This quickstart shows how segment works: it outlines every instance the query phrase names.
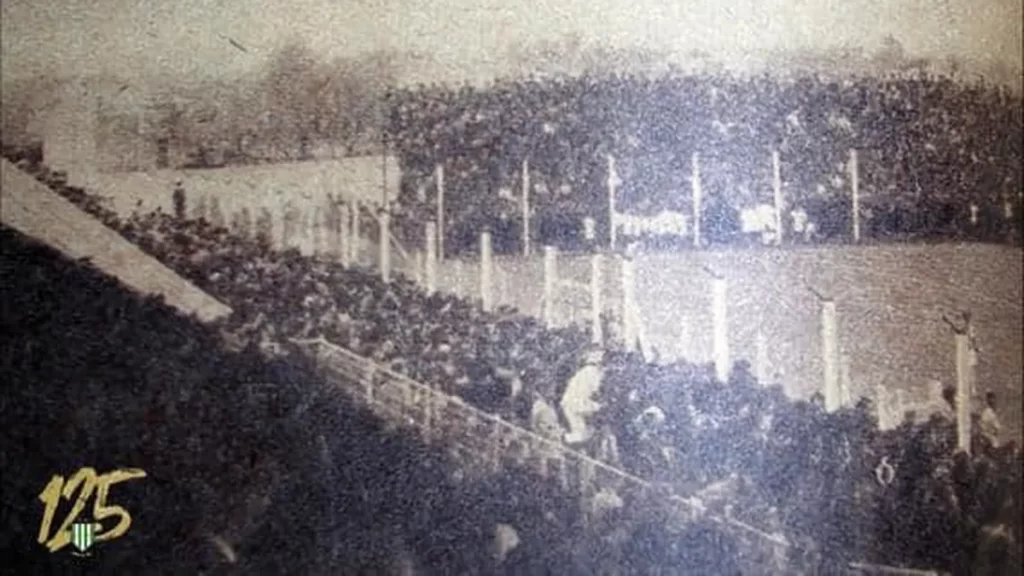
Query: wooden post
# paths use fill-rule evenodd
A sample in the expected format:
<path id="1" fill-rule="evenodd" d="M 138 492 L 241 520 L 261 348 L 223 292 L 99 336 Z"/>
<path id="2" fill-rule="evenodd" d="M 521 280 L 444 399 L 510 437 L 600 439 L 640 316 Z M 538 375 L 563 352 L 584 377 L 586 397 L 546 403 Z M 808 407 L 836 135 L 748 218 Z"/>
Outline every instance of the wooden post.
<path id="1" fill-rule="evenodd" d="M 557 258 L 557 249 L 553 246 L 544 246 L 544 252 L 543 307 L 542 318 L 544 323 L 550 327 L 554 326 L 555 320 L 555 307 L 556 287 L 558 283 Z"/>
<path id="2" fill-rule="evenodd" d="M 603 267 L 602 254 L 596 253 L 591 256 L 591 280 L 590 282 L 592 343 L 600 345 L 603 343 L 603 329 L 601 319 L 603 307 L 602 295 Z"/>
<path id="3" fill-rule="evenodd" d="M 693 246 L 698 248 L 701 244 L 701 226 L 702 198 L 701 179 L 698 153 L 694 152 L 691 157 L 691 177 L 692 199 L 693 239 Z"/>
<path id="4" fill-rule="evenodd" d="M 758 326 L 756 337 L 755 350 L 755 376 L 759 384 L 763 386 L 768 384 L 770 377 L 768 371 L 768 355 L 766 338 L 762 327 Z"/>
<path id="5" fill-rule="evenodd" d="M 902 424 L 906 418 L 907 414 L 907 408 L 908 404 L 906 391 L 902 388 L 896 390 L 895 426 L 898 426 Z"/>
<path id="6" fill-rule="evenodd" d="M 970 342 L 968 333 L 964 332 L 955 334 L 956 368 L 957 379 L 956 398 L 956 408 L 958 448 L 969 455 L 971 451 L 971 434 L 972 368 L 970 358 Z"/>
<path id="7" fill-rule="evenodd" d="M 566 461 L 564 452 L 557 457 L 556 461 L 558 470 L 557 471 L 559 484 L 564 491 L 568 491 L 570 485 L 569 480 L 568 462 Z"/>
<path id="8" fill-rule="evenodd" d="M 358 266 L 361 262 L 360 246 L 361 242 L 360 219 L 361 221 L 361 208 L 359 200 L 355 200 L 352 205 L 352 209 L 350 213 L 351 223 L 350 230 L 351 236 L 348 244 L 350 252 L 350 260 L 352 264 Z"/>
<path id="9" fill-rule="evenodd" d="M 619 184 L 614 157 L 610 154 L 607 155 L 607 180 L 606 184 L 608 193 L 609 227 L 609 245 L 611 250 L 615 250 L 617 237 L 616 225 L 617 221 L 616 190 Z"/>
<path id="10" fill-rule="evenodd" d="M 315 257 L 319 255 L 322 251 L 322 238 L 324 230 L 323 222 L 324 218 L 323 210 L 318 206 L 312 207 L 312 223 L 311 227 L 312 239 L 312 255 Z"/>
<path id="11" fill-rule="evenodd" d="M 692 319 L 688 315 L 683 321 L 680 330 L 679 339 L 677 345 L 677 356 L 678 360 L 693 361 L 693 356 L 692 352 L 694 348 L 693 337 Z"/>
<path id="12" fill-rule="evenodd" d="M 522 241 L 523 255 L 528 257 L 531 253 L 530 216 L 530 190 L 531 186 L 528 159 L 524 159 L 522 167 L 522 232 Z"/>
<path id="13" fill-rule="evenodd" d="M 432 221 L 426 223 L 425 239 L 426 251 L 426 287 L 428 294 L 434 294 L 437 290 L 437 259 L 436 224 Z"/>
<path id="14" fill-rule="evenodd" d="M 892 409 L 890 405 L 890 399 L 883 384 L 879 383 L 875 386 L 875 400 L 876 415 L 879 426 L 882 430 L 887 430 L 893 428 L 892 417 Z"/>
<path id="15" fill-rule="evenodd" d="M 853 238 L 855 243 L 860 241 L 860 202 L 858 153 L 856 149 L 850 149 L 850 156 L 849 165 L 851 185 L 852 201 L 852 216 Z"/>
<path id="16" fill-rule="evenodd" d="M 302 253 L 315 256 L 316 252 L 316 233 L 317 211 L 314 206 L 306 206 L 302 213 L 301 221 L 302 241 Z"/>
<path id="17" fill-rule="evenodd" d="M 425 287 L 425 255 L 423 250 L 417 249 L 414 253 L 414 264 L 415 268 L 414 275 L 416 284 L 421 287 Z"/>
<path id="18" fill-rule="evenodd" d="M 496 306 L 500 307 L 508 303 L 509 301 L 508 281 L 506 271 L 501 267 L 499 266 L 494 268 L 495 276 L 498 287 L 498 294 L 496 302 Z"/>
<path id="19" fill-rule="evenodd" d="M 291 217 L 290 220 L 289 236 L 288 241 L 289 248 L 294 249 L 301 253 L 303 252 L 305 237 L 304 224 L 303 220 L 304 214 L 301 205 L 293 205 L 289 211 Z"/>
<path id="20" fill-rule="evenodd" d="M 439 260 L 444 260 L 445 256 L 444 245 L 445 227 L 444 212 L 445 206 L 444 202 L 445 190 L 444 164 L 438 163 L 436 167 L 435 174 L 437 192 L 436 205 L 436 220 L 438 229 L 437 237 L 438 247 L 437 251 Z"/>
<path id="21" fill-rule="evenodd" d="M 286 249 L 286 217 L 287 213 L 285 200 L 282 193 L 276 191 L 272 205 L 271 213 L 272 225 L 272 239 L 271 244 L 278 250 L 282 250 Z"/>
<path id="22" fill-rule="evenodd" d="M 463 260 L 460 258 L 455 258 L 453 261 L 453 276 L 455 280 L 455 284 L 454 284 L 457 296 L 463 299 L 471 299 L 473 291 L 471 288 L 467 288 L 465 280 L 465 273 Z"/>
<path id="23" fill-rule="evenodd" d="M 293 246 L 294 236 L 294 220 L 290 217 L 293 213 L 288 202 L 284 200 L 284 196 L 282 196 L 281 213 L 282 230 L 281 249 L 286 250 Z"/>
<path id="24" fill-rule="evenodd" d="M 352 256 L 350 247 L 352 243 L 351 233 L 350 208 L 346 202 L 339 207 L 339 225 L 340 229 L 339 236 L 339 248 L 342 264 L 346 269 L 352 266 Z"/>
<path id="25" fill-rule="evenodd" d="M 853 385 L 851 375 L 851 360 L 849 354 L 844 353 L 840 355 L 840 375 L 841 405 L 846 408 L 851 408 L 854 404 L 854 396 L 852 387 Z"/>
<path id="26" fill-rule="evenodd" d="M 728 336 L 727 297 L 727 281 L 723 278 L 714 278 L 713 283 L 712 306 L 713 330 L 713 351 L 716 376 L 720 382 L 727 382 L 731 371 L 731 362 Z"/>
<path id="27" fill-rule="evenodd" d="M 833 412 L 839 409 L 841 401 L 838 368 L 839 363 L 837 315 L 835 301 L 827 300 L 822 303 L 821 322 L 822 346 L 822 356 L 824 368 L 824 394 L 826 411 Z"/>
<path id="28" fill-rule="evenodd" d="M 480 263 L 480 295 L 483 309 L 486 313 L 492 311 L 494 306 L 493 297 L 492 240 L 491 234 L 488 230 L 481 233 L 480 241 L 481 245 L 480 252 L 481 252 Z"/>
<path id="29" fill-rule="evenodd" d="M 390 282 L 391 278 L 390 237 L 389 233 L 390 221 L 390 214 L 385 207 L 381 212 L 379 219 L 379 228 L 380 232 L 379 237 L 380 261 L 379 265 L 382 280 L 386 283 Z"/>
<path id="30" fill-rule="evenodd" d="M 300 231 L 300 252 L 304 255 L 313 254 L 315 211 L 311 205 L 300 209 L 299 227 Z"/>
<path id="31" fill-rule="evenodd" d="M 774 150 L 772 155 L 773 169 L 773 193 L 775 213 L 776 234 L 775 243 L 780 246 L 783 242 L 784 230 L 784 206 L 781 175 L 780 159 L 779 150 Z"/>
<path id="32" fill-rule="evenodd" d="M 621 258 L 622 302 L 621 312 L 623 325 L 623 333 L 626 349 L 630 351 L 636 351 L 637 347 L 638 330 L 636 324 L 637 320 L 635 312 L 635 263 L 631 257 L 624 254 Z"/>

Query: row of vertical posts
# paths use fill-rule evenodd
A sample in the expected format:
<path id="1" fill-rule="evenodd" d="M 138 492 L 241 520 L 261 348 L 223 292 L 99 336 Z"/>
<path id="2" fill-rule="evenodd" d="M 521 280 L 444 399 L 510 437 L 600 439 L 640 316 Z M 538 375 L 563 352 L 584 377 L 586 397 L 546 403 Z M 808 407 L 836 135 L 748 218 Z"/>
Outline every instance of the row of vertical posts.
<path id="1" fill-rule="evenodd" d="M 702 247 L 702 230 L 703 194 L 699 153 L 695 152 L 691 155 L 691 182 L 692 240 L 695 247 Z M 617 194 L 622 182 L 618 175 L 614 156 L 607 154 L 607 183 L 609 222 L 609 247 L 613 252 L 617 247 Z M 528 257 L 531 253 L 530 221 L 531 217 L 531 178 L 528 158 L 522 161 L 521 176 L 522 248 L 523 255 Z M 777 231 L 775 241 L 780 246 L 783 240 L 785 203 L 781 170 L 780 152 L 775 149 L 772 153 L 773 199 L 775 214 L 774 223 Z M 850 149 L 847 165 L 851 188 L 852 234 L 855 243 L 860 241 L 860 198 L 859 161 L 857 149 Z M 444 167 L 442 163 L 435 166 L 436 206 L 436 220 L 440 229 L 444 231 L 445 186 Z M 439 251 L 443 254 L 443 237 L 438 237 Z"/>
<path id="2" fill-rule="evenodd" d="M 692 237 L 694 247 L 702 247 L 702 232 L 701 225 L 703 206 L 703 192 L 701 182 L 700 156 L 695 151 L 691 156 L 691 202 L 693 229 Z M 782 245 L 785 227 L 783 215 L 786 209 L 781 172 L 781 164 L 779 151 L 775 149 L 772 153 L 773 195 L 775 233 L 775 245 Z M 852 234 L 854 243 L 860 242 L 861 237 L 859 161 L 857 149 L 850 149 L 848 158 L 847 167 L 851 189 Z"/>
<path id="3" fill-rule="evenodd" d="M 838 341 L 839 329 L 837 309 L 834 299 L 821 298 L 821 327 L 823 374 L 823 389 L 826 411 L 837 411 L 846 401 L 843 389 L 849 386 L 849 360 L 841 355 Z M 731 355 L 729 339 L 728 291 L 726 278 L 712 274 L 713 359 L 717 379 L 727 382 L 731 369 Z M 970 412 L 973 393 L 973 370 L 968 332 L 955 334 L 956 347 L 958 444 L 961 450 L 969 450 L 971 430 Z M 638 339 L 640 318 L 637 309 L 635 260 L 624 255 L 621 259 L 622 300 L 620 312 L 623 324 L 623 338 L 628 349 L 635 351 Z M 550 326 L 556 324 L 556 308 L 559 285 L 557 260 L 559 252 L 554 246 L 544 246 L 544 280 L 542 306 L 542 320 Z M 602 323 L 603 299 L 602 289 L 604 269 L 603 254 L 592 254 L 590 289 L 592 340 L 600 345 L 604 338 Z M 484 310 L 491 311 L 495 308 L 493 280 L 494 276 L 492 235 L 485 231 L 480 238 L 480 297 Z M 358 259 L 359 207 L 343 205 L 340 221 L 342 245 L 340 250 L 343 264 L 349 266 Z M 438 258 L 441 247 L 436 223 L 428 222 L 426 226 L 425 284 L 428 292 L 433 293 L 438 289 Z M 390 239 L 389 231 L 390 215 L 384 210 L 380 216 L 380 243 L 379 264 L 382 280 L 389 282 L 391 278 Z M 763 332 L 759 328 L 756 343 L 756 364 L 758 380 L 766 381 L 767 345 Z"/>
<path id="4" fill-rule="evenodd" d="M 824 369 L 824 396 L 826 410 L 830 412 L 837 410 L 850 402 L 850 357 L 840 353 L 838 341 L 839 325 L 836 304 L 832 299 L 823 299 L 821 316 L 822 354 Z M 955 415 L 957 427 L 957 449 L 966 453 L 971 453 L 972 421 L 972 404 L 975 394 L 975 363 L 973 359 L 972 327 L 969 316 L 966 325 L 960 328 L 954 327 L 954 352 L 956 376 Z M 891 394 L 880 384 L 875 393 L 879 422 L 885 425 L 890 412 Z M 897 390 L 895 403 L 898 418 L 902 420 L 905 403 L 905 390 Z"/>
<path id="5" fill-rule="evenodd" d="M 702 247 L 702 230 L 703 194 L 699 153 L 694 152 L 691 156 L 691 180 L 692 240 L 695 247 Z M 774 221 L 776 232 L 775 243 L 780 246 L 783 240 L 785 203 L 779 150 L 773 150 L 772 155 Z M 614 252 L 617 242 L 617 192 L 622 183 L 618 175 L 614 156 L 608 154 L 607 159 L 607 182 L 609 221 L 609 248 Z M 852 233 L 854 242 L 860 242 L 860 202 L 858 153 L 856 149 L 850 149 L 847 165 L 851 185 Z M 523 160 L 522 167 L 521 198 L 522 222 L 522 254 L 528 257 L 531 253 L 530 220 L 531 216 L 530 197 L 531 184 L 528 160 Z M 437 223 L 444 231 L 444 202 L 445 190 L 444 167 L 439 163 L 435 169 Z M 440 250 L 443 255 L 443 239 L 439 237 Z"/>
<path id="6" fill-rule="evenodd" d="M 603 292 L 604 268 L 604 255 L 595 252 L 590 259 L 590 280 L 588 284 L 590 305 L 590 319 L 592 343 L 600 345 L 604 342 L 602 315 L 604 307 Z M 621 268 L 623 296 L 620 313 L 623 319 L 625 344 L 632 349 L 636 346 L 638 317 L 635 307 L 635 264 L 631 258 L 621 258 Z M 558 252 L 554 246 L 544 246 L 542 307 L 541 318 L 546 325 L 553 326 L 557 324 L 557 308 L 558 292 L 560 284 L 557 264 Z"/>
<path id="7" fill-rule="evenodd" d="M 339 206 L 338 229 L 338 239 L 340 244 L 335 251 L 344 267 L 349 267 L 359 262 L 361 235 L 360 217 L 361 209 L 359 202 L 344 203 Z M 378 217 L 379 229 L 379 249 L 377 257 L 380 275 L 384 282 L 390 282 L 392 275 L 390 224 L 391 216 L 387 210 L 381 210 Z M 285 229 L 287 208 L 280 197 L 277 203 L 278 217 L 272 219 L 272 236 L 278 239 L 278 243 L 281 248 L 288 248 L 288 235 Z M 320 253 L 323 239 L 314 233 L 314 253 Z M 315 218 L 323 218 L 322 212 L 317 210 Z"/>
<path id="8" fill-rule="evenodd" d="M 339 245 L 335 251 L 343 265 L 347 267 L 358 261 L 359 257 L 360 229 L 360 205 L 357 201 L 351 204 L 346 203 L 339 205 L 338 232 Z M 288 210 L 283 200 L 283 195 L 279 195 L 271 222 L 271 234 L 273 242 L 282 249 L 290 247 L 290 236 L 287 232 Z M 390 246 L 383 242 L 379 262 L 384 276 L 390 279 Z M 387 237 L 390 218 L 389 214 L 382 212 L 380 219 L 382 240 Z M 320 253 L 324 247 L 325 239 L 314 231 L 313 236 L 313 253 Z M 314 219 L 323 220 L 323 212 L 319 209 L 314 212 Z"/>

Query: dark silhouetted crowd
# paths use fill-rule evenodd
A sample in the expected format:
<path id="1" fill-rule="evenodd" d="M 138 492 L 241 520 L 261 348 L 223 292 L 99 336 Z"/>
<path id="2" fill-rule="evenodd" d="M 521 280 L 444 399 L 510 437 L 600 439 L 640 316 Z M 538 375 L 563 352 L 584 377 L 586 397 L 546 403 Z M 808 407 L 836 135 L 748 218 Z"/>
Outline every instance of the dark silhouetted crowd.
<path id="1" fill-rule="evenodd" d="M 575 495 L 521 469 L 505 469 L 499 476 L 473 480 L 452 470 L 458 464 L 444 452 L 390 429 L 317 378 L 309 362 L 292 349 L 270 358 L 256 350 L 230 351 L 217 331 L 181 315 L 155 297 L 141 297 L 81 261 L 75 262 L 3 225 L 0 229 L 2 328 L 0 336 L 0 413 L 6 428 L 0 446 L 0 541 L 5 573 L 201 574 L 506 575 L 648 575 L 670 567 L 694 574 L 738 574 L 736 547 L 725 533 L 702 522 L 669 536 L 655 503 L 635 501 L 611 523 L 582 525 Z M 44 511 L 39 494 L 56 473 L 68 478 L 85 466 L 101 474 L 124 468 L 144 469 L 147 477 L 115 485 L 106 496 L 105 506 L 120 506 L 132 516 L 129 530 L 121 538 L 96 543 L 85 558 L 72 555 L 70 545 L 51 553 L 37 540 Z M 64 501 L 43 539 L 47 543 L 72 508 Z M 76 521 L 93 520 L 92 500 L 88 499 Z M 115 524 L 108 518 L 101 526 L 108 532 Z"/>

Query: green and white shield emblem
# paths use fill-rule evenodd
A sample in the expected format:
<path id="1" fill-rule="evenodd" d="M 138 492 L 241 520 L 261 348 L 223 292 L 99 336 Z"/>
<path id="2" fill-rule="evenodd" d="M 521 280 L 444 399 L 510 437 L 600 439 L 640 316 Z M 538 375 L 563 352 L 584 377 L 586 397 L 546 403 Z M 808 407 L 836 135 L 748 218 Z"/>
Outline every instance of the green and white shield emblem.
<path id="1" fill-rule="evenodd" d="M 72 524 L 71 533 L 71 542 L 75 549 L 80 553 L 85 553 L 92 547 L 95 541 L 95 535 L 100 526 L 98 523 L 86 522 L 77 522 Z"/>

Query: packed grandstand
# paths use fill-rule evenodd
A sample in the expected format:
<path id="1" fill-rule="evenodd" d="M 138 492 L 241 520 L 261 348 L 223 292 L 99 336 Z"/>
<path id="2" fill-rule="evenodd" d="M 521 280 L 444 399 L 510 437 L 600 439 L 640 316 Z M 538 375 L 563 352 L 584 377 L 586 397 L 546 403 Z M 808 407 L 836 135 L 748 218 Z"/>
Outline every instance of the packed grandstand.
<path id="1" fill-rule="evenodd" d="M 895 430 L 880 432 L 870 400 L 828 414 L 818 398 L 792 401 L 777 387 L 762 387 L 741 362 L 728 382 L 717 382 L 711 367 L 682 364 L 650 365 L 637 355 L 610 348 L 602 354 L 605 372 L 600 401 L 603 409 L 591 419 L 596 432 L 584 450 L 679 494 L 724 491 L 729 514 L 793 541 L 804 567 L 809 560 L 826 572 L 858 562 L 964 572 L 1002 569 L 982 566 L 978 562 L 1019 562 L 1021 461 L 1018 446 L 989 435 L 977 425 L 971 456 L 956 451 L 956 423 L 940 414 L 925 422 L 910 420 Z M 586 355 L 590 338 L 585 329 L 574 327 L 551 330 L 527 316 L 487 313 L 457 297 L 427 294 L 404 277 L 385 284 L 375 273 L 271 249 L 265 239 L 249 237 L 206 222 L 162 213 L 138 214 L 122 220 L 91 192 L 67 186 L 62 175 L 22 158 L 19 166 L 236 310 L 222 328 L 236 347 L 277 357 L 284 364 L 303 361 L 287 354 L 289 338 L 322 337 L 507 420 L 543 432 L 561 424 L 546 420 Z M 742 556 L 724 533 L 693 527 L 698 543 L 637 518 L 594 538 L 617 552 L 634 573 L 652 573 L 630 553 L 662 566 L 691 566 L 689 573 L 725 573 L 733 570 L 715 563 Z M 514 569 L 515 562 L 502 563 L 503 573 L 535 573 L 539 569 L 595 574 L 578 556 L 551 558 L 573 542 L 573 529 L 566 524 L 521 550 L 533 567 Z M 315 385 L 316 377 L 307 374 L 289 381 L 299 395 Z M 212 354 L 216 347 L 192 345 L 179 352 Z M 223 400 L 210 399 L 210 410 L 223 410 Z M 282 502 L 281 515 L 294 513 Z M 421 562 L 441 561 L 418 556 Z"/>
<path id="2" fill-rule="evenodd" d="M 581 526 L 565 495 L 543 479 L 506 469 L 499 484 L 458 485 L 441 471 L 444 457 L 406 437 L 387 436 L 372 419 L 327 390 L 288 341 L 292 338 L 323 338 L 513 423 L 556 438 L 565 424 L 555 408 L 589 352 L 590 334 L 582 327 L 553 328 L 509 310 L 490 313 L 450 295 L 428 293 L 402 276 L 386 284 L 373 272 L 274 249 L 264 236 L 190 216 L 180 195 L 181 211 L 120 216 L 103 205 L 102 191 L 71 187 L 35 153 L 7 149 L 4 156 L 235 310 L 216 331 L 198 325 L 4 229 L 5 321 L 30 336 L 4 340 L 6 360 L 47 354 L 46 361 L 5 364 L 5 382 L 27 383 L 5 407 L 26 422 L 37 418 L 39 402 L 57 403 L 48 418 L 107 420 L 115 416 L 97 399 L 111 387 L 136 391 L 122 425 L 94 426 L 81 438 L 53 436 L 53 463 L 83 453 L 109 459 L 140 452 L 139 442 L 171 447 L 146 465 L 155 470 L 189 470 L 190 479 L 164 493 L 154 509 L 184 511 L 119 556 L 107 559 L 115 568 L 130 569 L 140 552 L 191 573 L 215 557 L 176 555 L 187 544 L 210 550 L 209 540 L 234 529 L 249 571 L 372 573 L 402 554 L 432 573 L 577 574 L 740 573 L 742 551 L 726 530 L 699 525 L 674 533 L 652 506 L 624 506 L 597 525 Z M 857 150 L 864 236 L 877 240 L 973 240 L 1019 244 L 1024 227 L 1021 98 L 1001 87 L 932 78 L 856 79 L 613 76 L 501 81 L 485 88 L 420 87 L 391 93 L 385 142 L 402 160 L 403 184 L 395 212 L 417 224 L 433 217 L 437 165 L 444 166 L 449 251 L 472 250 L 482 227 L 496 231 L 496 249 L 517 249 L 524 166 L 529 172 L 538 243 L 576 245 L 584 216 L 598 220 L 598 242 L 606 242 L 608 155 L 614 157 L 621 183 L 617 209 L 625 215 L 689 214 L 692 160 L 698 156 L 704 194 L 703 227 L 712 244 L 741 241 L 743 210 L 772 200 L 772 154 L 777 151 L 788 205 L 805 211 L 815 230 L 806 241 L 847 241 L 850 233 L 850 150 Z M 992 414 L 977 413 L 971 455 L 958 451 L 951 404 L 926 421 L 910 419 L 894 430 L 881 431 L 870 399 L 829 414 L 818 398 L 792 400 L 779 387 L 759 384 L 741 361 L 728 382 L 717 381 L 712 367 L 681 363 L 654 365 L 618 346 L 599 352 L 605 375 L 585 452 L 678 494 L 724 492 L 726 513 L 794 543 L 792 565 L 814 573 L 833 573 L 855 562 L 977 574 L 1000 574 L 1021 562 L 1021 453 L 1016 443 L 982 425 Z M 90 373 L 92 385 L 63 403 L 58 367 L 73 372 L 107 357 L 131 370 Z M 234 517 L 248 505 L 219 499 L 259 471 L 243 493 L 271 494 L 269 511 Z M 33 499 L 41 469 L 4 477 L 5 492 Z M 510 554 L 493 555 L 492 529 L 504 521 L 515 526 L 520 542 Z M 4 450 L 4 470 L 26 453 L 30 429 Z M 313 391 L 329 398 L 313 415 L 292 416 Z M 268 528 L 275 523 L 310 535 L 300 540 Z M 340 516 L 339 506 L 355 506 L 359 513 Z M 224 334 L 242 354 L 222 348 Z M 354 470 L 338 460 L 368 462 Z M 255 523 L 248 533 L 231 522 Z M 62 350 L 83 350 L 69 359 Z"/>
<path id="3" fill-rule="evenodd" d="M 857 150 L 863 235 L 879 239 L 971 238 L 1018 242 L 1021 228 L 1022 150 L 1024 123 L 1020 96 L 996 85 L 968 85 L 940 77 L 833 79 L 810 77 L 783 79 L 768 76 L 747 78 L 713 75 L 654 78 L 627 76 L 505 81 L 483 88 L 421 87 L 392 93 L 386 130 L 388 146 L 399 154 L 406 183 L 400 205 L 424 218 L 433 214 L 431 178 L 437 165 L 444 165 L 452 238 L 473 237 L 484 225 L 500 230 L 518 218 L 523 164 L 527 163 L 541 241 L 555 243 L 578 233 L 583 216 L 597 219 L 602 236 L 607 229 L 607 155 L 614 157 L 620 182 L 617 211 L 649 217 L 666 211 L 690 215 L 692 158 L 698 154 L 708 242 L 721 243 L 739 240 L 741 210 L 772 202 L 773 152 L 778 152 L 786 205 L 804 210 L 815 225 L 817 240 L 842 240 L 850 237 L 850 150 Z"/>

